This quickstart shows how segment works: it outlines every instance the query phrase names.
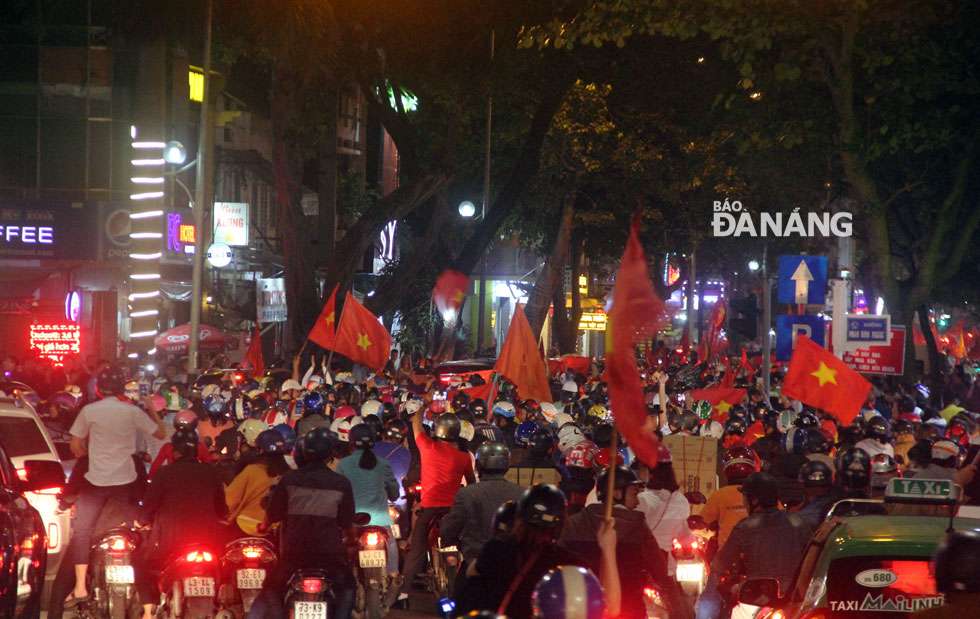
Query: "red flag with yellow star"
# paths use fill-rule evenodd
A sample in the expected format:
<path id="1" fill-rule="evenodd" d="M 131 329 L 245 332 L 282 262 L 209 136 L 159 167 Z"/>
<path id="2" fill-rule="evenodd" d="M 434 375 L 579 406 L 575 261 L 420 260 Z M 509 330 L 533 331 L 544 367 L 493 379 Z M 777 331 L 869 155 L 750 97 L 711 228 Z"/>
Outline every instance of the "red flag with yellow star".
<path id="1" fill-rule="evenodd" d="M 333 350 L 336 342 L 336 319 L 335 312 L 337 287 L 336 285 L 328 300 L 321 311 L 315 323 L 308 336 L 308 339 L 326 349 Z"/>
<path id="2" fill-rule="evenodd" d="M 713 409 L 712 419 L 724 423 L 728 418 L 728 411 L 734 405 L 743 403 L 747 393 L 747 389 L 722 387 L 717 387 L 691 391 L 689 398 L 694 401 L 705 400 L 709 402 Z"/>
<path id="3" fill-rule="evenodd" d="M 832 354 L 805 336 L 796 335 L 796 344 L 783 385 L 782 393 L 788 397 L 796 399 L 811 406 L 822 409 L 830 413 L 844 425 L 848 425 L 859 412 L 871 389 L 871 384 L 858 373 Z"/>
<path id="4" fill-rule="evenodd" d="M 469 283 L 469 278 L 462 273 L 451 269 L 446 269 L 437 277 L 432 294 L 433 302 L 441 315 L 448 320 L 453 319 L 461 306 Z"/>
<path id="5" fill-rule="evenodd" d="M 388 361 L 391 344 L 391 338 L 386 329 L 373 314 L 355 299 L 351 294 L 346 298 L 336 335 L 336 342 L 334 350 L 352 360 L 378 372 L 382 370 Z"/>

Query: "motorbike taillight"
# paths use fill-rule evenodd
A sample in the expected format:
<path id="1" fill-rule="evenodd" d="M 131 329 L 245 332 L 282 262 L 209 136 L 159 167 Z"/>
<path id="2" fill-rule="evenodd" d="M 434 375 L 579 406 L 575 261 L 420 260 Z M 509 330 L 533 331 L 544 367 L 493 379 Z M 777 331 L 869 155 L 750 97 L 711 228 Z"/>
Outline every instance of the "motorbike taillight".
<path id="1" fill-rule="evenodd" d="M 679 539 L 675 538 L 672 541 L 672 546 L 674 550 L 680 550 L 684 547 L 683 546 Z"/>
<path id="2" fill-rule="evenodd" d="M 253 546 L 246 546 L 241 549 L 242 556 L 247 559 L 260 559 L 264 553 L 264 551 L 261 547 Z"/>
<path id="3" fill-rule="evenodd" d="M 115 557 L 119 557 L 126 553 L 127 550 L 129 550 L 129 546 L 127 542 L 124 538 L 119 537 L 112 540 L 108 547 L 109 554 Z"/>
<path id="4" fill-rule="evenodd" d="M 185 557 L 186 561 L 191 562 L 199 563 L 204 562 L 211 562 L 213 558 L 210 552 L 202 551 L 192 551 Z"/>
<path id="5" fill-rule="evenodd" d="M 313 578 L 306 579 L 302 579 L 301 584 L 301 590 L 305 593 L 319 593 L 322 589 L 323 582 L 321 579 Z"/>
<path id="6" fill-rule="evenodd" d="M 400 514 L 398 510 L 395 506 L 389 506 L 388 511 L 389 516 L 392 520 L 396 521 L 400 518 Z"/>
<path id="7" fill-rule="evenodd" d="M 661 597 L 659 590 L 653 587 L 645 587 L 643 590 L 644 597 L 659 604 Z"/>
<path id="8" fill-rule="evenodd" d="M 363 540 L 364 545 L 371 547 L 377 547 L 381 541 L 381 537 L 379 533 L 375 531 L 371 531 L 364 535 Z"/>

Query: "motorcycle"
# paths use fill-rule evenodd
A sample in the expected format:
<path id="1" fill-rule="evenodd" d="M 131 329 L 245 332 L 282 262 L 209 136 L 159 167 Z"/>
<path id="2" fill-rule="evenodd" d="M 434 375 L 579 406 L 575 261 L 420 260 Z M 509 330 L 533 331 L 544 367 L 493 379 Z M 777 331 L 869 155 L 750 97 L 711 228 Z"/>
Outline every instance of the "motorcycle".
<path id="1" fill-rule="evenodd" d="M 140 541 L 139 532 L 127 527 L 117 527 L 108 531 L 94 541 L 90 550 L 89 588 L 90 598 L 77 609 L 77 616 L 81 619 L 125 619 L 140 611 L 140 605 L 135 588 L 133 558 Z"/>
<path id="2" fill-rule="evenodd" d="M 439 599 L 452 597 L 455 589 L 455 583 L 459 568 L 461 556 L 457 546 L 442 546 L 439 534 L 439 524 L 441 518 L 433 519 L 430 526 L 428 536 L 428 552 L 430 560 L 429 588 Z"/>
<path id="3" fill-rule="evenodd" d="M 697 598 L 704 590 L 707 580 L 707 565 L 704 543 L 695 536 L 688 540 L 672 539 L 672 545 L 671 554 L 676 564 L 676 573 L 675 578 L 685 595 Z"/>
<path id="4" fill-rule="evenodd" d="M 268 539 L 256 537 L 239 538 L 228 543 L 221 561 L 221 583 L 218 590 L 218 598 L 221 609 L 215 619 L 239 619 L 247 615 L 253 603 L 263 587 L 267 572 L 267 567 L 276 560 L 275 549 Z"/>
<path id="5" fill-rule="evenodd" d="M 668 619 L 669 615 L 666 604 L 658 587 L 651 585 L 646 585 L 643 590 L 643 597 L 646 610 L 647 619 Z"/>
<path id="6" fill-rule="evenodd" d="M 356 609 L 366 614 L 367 619 L 380 619 L 383 614 L 382 603 L 388 586 L 387 567 L 387 545 L 395 542 L 389 538 L 390 532 L 389 527 L 377 526 L 358 526 L 357 533 L 358 561 L 355 569 L 358 585 Z"/>
<path id="7" fill-rule="evenodd" d="M 329 579 L 325 571 L 313 568 L 304 568 L 296 571 L 289 580 L 285 597 L 286 619 L 327 619 L 334 606 Z"/>
<path id="8" fill-rule="evenodd" d="M 196 546 L 192 546 L 177 554 L 167 565 L 160 578 L 159 585 L 162 596 L 159 616 L 163 619 L 206 619 L 211 617 L 215 609 L 215 597 L 216 587 L 220 574 L 220 565 L 217 557 L 209 550 Z"/>

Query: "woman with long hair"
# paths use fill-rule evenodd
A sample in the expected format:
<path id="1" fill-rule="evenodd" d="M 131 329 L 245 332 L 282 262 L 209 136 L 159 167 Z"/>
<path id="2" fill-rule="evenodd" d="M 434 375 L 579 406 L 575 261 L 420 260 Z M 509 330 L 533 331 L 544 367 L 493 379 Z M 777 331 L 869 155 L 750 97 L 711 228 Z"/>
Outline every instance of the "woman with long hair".
<path id="1" fill-rule="evenodd" d="M 647 524 L 654 535 L 661 550 L 667 553 L 668 561 L 668 572 L 673 574 L 677 567 L 669 553 L 673 539 L 687 540 L 691 538 L 692 534 L 686 521 L 691 514 L 690 503 L 681 491 L 672 464 L 670 451 L 661 443 L 658 463 L 650 470 L 645 490 L 638 495 L 639 503 L 638 510 L 644 513 Z"/>
<path id="2" fill-rule="evenodd" d="M 265 509 L 262 503 L 269 490 L 289 468 L 284 458 L 286 451 L 286 444 L 282 434 L 273 428 L 261 432 L 255 439 L 257 458 L 254 462 L 244 467 L 225 490 L 225 497 L 229 513 L 229 534 L 233 540 L 241 537 L 262 536 L 258 529 L 265 517 Z"/>

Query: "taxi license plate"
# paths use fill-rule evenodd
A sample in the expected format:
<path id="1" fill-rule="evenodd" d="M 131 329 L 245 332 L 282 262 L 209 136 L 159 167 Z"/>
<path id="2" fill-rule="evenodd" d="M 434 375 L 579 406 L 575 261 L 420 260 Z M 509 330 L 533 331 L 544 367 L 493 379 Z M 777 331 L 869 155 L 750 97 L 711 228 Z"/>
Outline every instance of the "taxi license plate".
<path id="1" fill-rule="evenodd" d="M 237 570 L 237 585 L 238 589 L 261 589 L 266 575 L 266 569 L 248 568 L 250 569 L 241 569 Z"/>
<path id="2" fill-rule="evenodd" d="M 185 597 L 214 597 L 214 578 L 192 577 L 183 579 L 183 587 Z"/>
<path id="3" fill-rule="evenodd" d="M 382 550 L 361 550 L 359 553 L 359 563 L 361 568 L 384 568 L 386 565 L 386 551 Z"/>
<path id="4" fill-rule="evenodd" d="M 702 580 L 704 573 L 704 566 L 700 563 L 677 563 L 676 580 L 679 582 L 699 582 Z"/>
<path id="5" fill-rule="evenodd" d="M 327 619 L 327 606 L 326 602 L 306 602 L 298 601 L 294 603 L 294 619 Z"/>
<path id="6" fill-rule="evenodd" d="M 400 534 L 400 526 L 397 524 L 391 524 L 390 527 L 391 536 L 396 539 L 401 537 Z"/>
<path id="7" fill-rule="evenodd" d="M 105 566 L 105 576 L 107 584 L 134 584 L 134 570 L 133 566 L 123 565 L 112 565 L 110 566 Z"/>

